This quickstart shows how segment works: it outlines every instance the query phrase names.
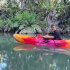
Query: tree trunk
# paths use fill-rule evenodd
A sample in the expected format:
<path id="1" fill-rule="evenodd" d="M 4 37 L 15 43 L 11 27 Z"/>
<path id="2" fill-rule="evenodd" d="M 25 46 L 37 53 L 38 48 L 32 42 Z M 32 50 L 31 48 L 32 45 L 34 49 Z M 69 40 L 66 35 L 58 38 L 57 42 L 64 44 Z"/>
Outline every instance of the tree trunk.
<path id="1" fill-rule="evenodd" d="M 14 2 L 15 4 L 15 0 L 11 0 L 13 4 Z"/>
<path id="2" fill-rule="evenodd" d="M 25 5 L 24 0 L 21 0 L 21 9 L 23 10 Z"/>
<path id="3" fill-rule="evenodd" d="M 65 5 L 66 4 L 66 0 L 64 0 Z"/>
<path id="4" fill-rule="evenodd" d="M 51 11 L 50 11 L 47 17 L 47 21 L 49 26 L 50 26 L 55 23 L 56 19 L 55 14 L 56 14 L 56 10 L 54 9 Z"/>

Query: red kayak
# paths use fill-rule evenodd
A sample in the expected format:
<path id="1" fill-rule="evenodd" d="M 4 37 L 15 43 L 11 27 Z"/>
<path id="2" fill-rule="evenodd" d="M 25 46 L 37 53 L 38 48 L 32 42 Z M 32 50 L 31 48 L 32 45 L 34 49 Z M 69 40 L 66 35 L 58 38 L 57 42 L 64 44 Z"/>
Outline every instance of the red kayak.
<path id="1" fill-rule="evenodd" d="M 22 43 L 35 45 L 39 46 L 43 46 L 54 47 L 70 47 L 70 39 L 58 40 L 47 40 L 43 39 L 41 35 L 40 34 L 36 36 L 38 37 L 29 36 L 18 34 L 14 34 L 13 36 L 15 40 Z"/>

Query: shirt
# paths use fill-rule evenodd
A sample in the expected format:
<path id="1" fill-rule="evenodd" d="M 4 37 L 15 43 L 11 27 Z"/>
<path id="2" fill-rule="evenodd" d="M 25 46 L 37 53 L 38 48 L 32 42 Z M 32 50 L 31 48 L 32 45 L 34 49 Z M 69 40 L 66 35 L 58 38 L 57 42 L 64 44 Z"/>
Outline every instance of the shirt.
<path id="1" fill-rule="evenodd" d="M 61 38 L 60 34 L 56 29 L 52 34 L 53 37 L 54 35 L 54 39 L 52 40 L 61 40 Z"/>

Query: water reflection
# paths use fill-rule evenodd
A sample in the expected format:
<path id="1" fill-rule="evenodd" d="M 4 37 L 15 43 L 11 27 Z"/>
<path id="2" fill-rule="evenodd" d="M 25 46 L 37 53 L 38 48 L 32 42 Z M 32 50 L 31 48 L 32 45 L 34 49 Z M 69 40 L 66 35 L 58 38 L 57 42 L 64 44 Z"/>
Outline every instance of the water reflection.
<path id="1" fill-rule="evenodd" d="M 36 51 L 40 51 L 42 49 L 47 48 L 44 46 L 37 46 L 28 44 L 18 43 L 14 46 L 14 50 L 16 51 L 23 50 Z"/>
<path id="2" fill-rule="evenodd" d="M 26 50 L 27 51 L 39 51 L 46 52 L 57 53 L 61 54 L 70 55 L 70 47 L 65 47 L 67 48 L 63 47 L 60 48 L 56 47 L 51 47 L 39 46 L 31 45 L 29 44 L 17 43 L 14 47 L 13 49 L 16 51 Z M 47 55 L 49 54 L 44 54 Z"/>
<path id="3" fill-rule="evenodd" d="M 3 55 L 0 53 L 0 70 L 5 70 L 7 67 L 7 63 L 4 61 L 6 61 Z"/>
<path id="4" fill-rule="evenodd" d="M 23 44 L 19 44 L 15 45 L 16 41 L 13 39 L 12 35 L 6 34 L 0 34 L 0 70 L 70 70 L 70 48 L 56 48 L 50 47 L 52 48 L 48 48 L 41 46 L 43 47 L 39 46 L 36 46 Z"/>
<path id="5" fill-rule="evenodd" d="M 70 65 L 70 48 L 52 48 L 54 47 L 49 48 L 38 46 L 23 44 L 19 44 L 21 43 L 17 44 L 16 44 L 14 48 L 15 51 L 19 51 L 24 50 L 23 52 L 29 52 L 24 54 L 26 58 L 25 59 L 24 64 L 25 66 L 24 65 L 25 70 L 47 70 L 45 69 L 50 70 L 69 70 L 70 68 L 69 63 Z M 30 53 L 31 51 L 31 55 Z"/>

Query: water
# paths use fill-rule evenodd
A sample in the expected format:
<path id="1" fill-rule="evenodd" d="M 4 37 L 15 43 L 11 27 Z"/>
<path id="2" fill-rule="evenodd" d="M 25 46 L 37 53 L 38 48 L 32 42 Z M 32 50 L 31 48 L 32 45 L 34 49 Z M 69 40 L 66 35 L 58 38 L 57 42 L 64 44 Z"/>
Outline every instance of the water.
<path id="1" fill-rule="evenodd" d="M 13 38 L 12 34 L 0 34 L 0 70 L 70 70 L 70 52 L 69 50 L 70 48 L 65 48 L 67 49 L 61 48 L 47 48 L 42 50 L 43 47 L 37 47 L 36 49 L 36 46 L 23 44 L 17 43 Z"/>

